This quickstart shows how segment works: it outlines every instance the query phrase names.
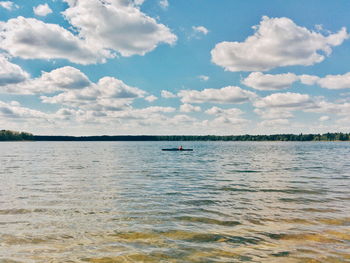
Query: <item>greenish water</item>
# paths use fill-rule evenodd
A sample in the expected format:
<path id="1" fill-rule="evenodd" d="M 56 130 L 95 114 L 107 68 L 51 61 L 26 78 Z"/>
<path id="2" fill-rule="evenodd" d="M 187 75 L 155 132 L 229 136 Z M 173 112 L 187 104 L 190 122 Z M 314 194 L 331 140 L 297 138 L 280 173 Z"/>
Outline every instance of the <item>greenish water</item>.
<path id="1" fill-rule="evenodd" d="M 182 142 L 3 142 L 0 146 L 0 262 L 234 262 L 350 262 L 350 142 Z M 161 152 L 161 148 L 176 147 L 181 144 L 186 148 L 193 148 L 194 152 Z"/>

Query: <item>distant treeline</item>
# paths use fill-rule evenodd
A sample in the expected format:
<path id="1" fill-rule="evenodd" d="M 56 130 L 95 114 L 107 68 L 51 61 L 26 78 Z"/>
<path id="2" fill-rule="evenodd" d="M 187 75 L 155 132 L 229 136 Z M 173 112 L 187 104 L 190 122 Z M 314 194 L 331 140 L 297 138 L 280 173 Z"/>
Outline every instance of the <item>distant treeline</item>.
<path id="1" fill-rule="evenodd" d="M 31 140 L 35 140 L 33 135 L 29 133 L 24 132 L 20 132 L 5 130 L 0 130 L 0 141 L 22 141 Z"/>
<path id="2" fill-rule="evenodd" d="M 350 141 L 350 133 L 336 133 L 314 134 L 298 134 L 300 135 L 291 134 L 258 135 L 228 135 L 224 136 L 208 135 L 163 135 L 159 136 L 147 135 L 138 135 L 134 136 L 130 135 L 106 136 L 82 136 L 78 137 L 72 136 L 50 136 L 34 135 L 29 133 L 4 130 L 0 130 L 0 141 Z"/>

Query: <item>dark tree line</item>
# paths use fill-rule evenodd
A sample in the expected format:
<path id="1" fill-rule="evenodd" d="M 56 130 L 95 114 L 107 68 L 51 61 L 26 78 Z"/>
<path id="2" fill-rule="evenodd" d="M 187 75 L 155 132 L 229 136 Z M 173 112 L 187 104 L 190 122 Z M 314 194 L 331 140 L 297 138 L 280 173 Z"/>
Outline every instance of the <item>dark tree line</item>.
<path id="1" fill-rule="evenodd" d="M 78 137 L 72 136 L 50 136 L 34 135 L 29 133 L 4 130 L 0 130 L 0 141 L 350 141 L 350 133 L 336 133 L 314 134 L 285 134 L 263 135 L 228 135 L 224 136 L 210 135 L 166 135 L 162 136 L 142 135 L 130 136 L 132 135 L 104 136 L 82 136 Z"/>
<path id="2" fill-rule="evenodd" d="M 34 140 L 34 136 L 32 134 L 24 132 L 20 132 L 5 130 L 0 130 L 0 141 L 19 141 Z"/>

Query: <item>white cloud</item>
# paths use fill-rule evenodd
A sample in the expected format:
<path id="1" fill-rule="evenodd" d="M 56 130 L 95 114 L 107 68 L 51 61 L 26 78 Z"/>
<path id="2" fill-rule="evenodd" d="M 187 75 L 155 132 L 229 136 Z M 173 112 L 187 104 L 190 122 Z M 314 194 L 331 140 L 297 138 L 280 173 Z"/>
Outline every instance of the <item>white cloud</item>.
<path id="1" fill-rule="evenodd" d="M 169 3 L 168 0 L 160 0 L 159 3 L 159 4 L 163 9 L 167 9 L 169 7 Z"/>
<path id="2" fill-rule="evenodd" d="M 15 5 L 13 2 L 9 1 L 1 1 L 0 3 L 0 7 L 4 8 L 8 10 L 12 10 L 19 7 L 17 6 L 19 5 Z"/>
<path id="3" fill-rule="evenodd" d="M 269 74 L 264 74 L 260 72 L 253 72 L 246 78 L 242 81 L 243 84 L 249 87 L 259 90 L 280 90 L 288 88 L 295 82 L 299 80 L 299 77 L 292 73 L 280 74 L 273 75 Z"/>
<path id="4" fill-rule="evenodd" d="M 325 36 L 321 34 L 296 25 L 291 19 L 283 17 L 281 18 L 271 18 L 264 16 L 258 26 L 252 27 L 256 30 L 253 36 L 248 37 L 244 42 L 219 42 L 211 52 L 213 63 L 223 67 L 228 71 L 266 71 L 276 67 L 298 65 L 302 65 L 306 66 L 321 62 L 325 59 L 325 55 L 329 55 L 332 51 L 332 47 L 340 45 L 343 41 L 349 37 L 345 27 L 336 33 Z"/>
<path id="5" fill-rule="evenodd" d="M 186 104 L 188 103 L 181 105 L 180 107 L 180 111 L 183 112 L 200 112 L 201 110 L 202 109 L 198 106 L 194 106 L 190 104 Z"/>
<path id="6" fill-rule="evenodd" d="M 213 126 L 214 125 L 222 125 L 229 124 L 240 125 L 248 123 L 249 122 L 245 119 L 241 118 L 232 118 L 225 116 L 220 116 L 216 118 L 212 121 Z"/>
<path id="7" fill-rule="evenodd" d="M 198 77 L 200 80 L 205 82 L 209 80 L 209 76 L 203 75 L 199 75 Z"/>
<path id="8" fill-rule="evenodd" d="M 312 113 L 325 114 L 331 114 L 339 116 L 347 116 L 350 111 L 350 103 L 334 103 L 325 101 L 323 97 L 312 97 L 306 94 L 292 93 L 289 92 L 285 93 L 276 93 L 266 97 L 259 99 L 254 102 L 254 106 L 258 108 L 253 111 L 265 119 L 269 120 L 282 119 L 288 119 L 293 117 L 292 111 L 300 111 Z M 319 121 L 325 120 L 325 116 Z"/>
<path id="9" fill-rule="evenodd" d="M 161 93 L 161 97 L 166 98 L 176 98 L 177 96 L 171 92 L 170 92 L 166 90 L 162 90 Z"/>
<path id="10" fill-rule="evenodd" d="M 141 6 L 144 2 L 146 0 L 134 0 L 134 4 L 137 6 Z"/>
<path id="11" fill-rule="evenodd" d="M 12 84 L 16 84 L 24 81 L 29 78 L 29 74 L 26 72 L 19 66 L 8 61 L 9 60 L 5 56 L 0 53 L 0 87 Z"/>
<path id="12" fill-rule="evenodd" d="M 50 71 L 52 72 L 42 72 L 42 75 L 40 77 L 32 79 L 27 79 L 21 82 L 16 85 L 8 85 L 4 87 L 4 91 L 11 93 L 23 94 L 48 93 L 52 93 L 58 91 L 73 89 L 81 89 L 91 85 L 91 83 L 85 74 L 73 67 L 68 66 L 60 68 Z"/>
<path id="13" fill-rule="evenodd" d="M 271 119 L 269 120 L 276 119 L 286 119 L 293 118 L 294 116 L 290 111 L 289 109 L 277 108 L 272 108 L 262 109 L 258 108 L 253 111 L 257 114 L 263 119 Z"/>
<path id="14" fill-rule="evenodd" d="M 319 121 L 323 122 L 326 121 L 330 120 L 330 117 L 328 116 L 321 116 L 319 119 Z"/>
<path id="15" fill-rule="evenodd" d="M 35 15 L 40 16 L 46 16 L 51 13 L 52 13 L 52 11 L 50 7 L 49 7 L 47 3 L 43 4 L 42 4 L 35 7 L 33 7 L 33 13 L 34 11 Z"/>
<path id="16" fill-rule="evenodd" d="M 124 82 L 118 79 L 110 77 L 104 77 L 99 80 L 98 83 L 80 89 L 68 90 L 52 97 L 46 96 L 41 96 L 42 101 L 45 103 L 60 104 L 72 107 L 77 107 L 85 109 L 91 109 L 97 111 L 119 111 L 129 107 L 133 100 L 137 98 L 141 98 L 145 96 L 146 92 L 140 89 L 126 85 Z"/>
<path id="17" fill-rule="evenodd" d="M 180 115 L 176 115 L 172 118 L 168 120 L 168 123 L 175 125 L 175 126 L 178 125 L 186 123 L 190 125 L 193 124 L 196 119 L 187 115 L 183 114 L 178 114 Z"/>
<path id="18" fill-rule="evenodd" d="M 143 55 L 157 47 L 160 43 L 174 44 L 178 38 L 170 32 L 169 28 L 162 24 L 158 24 L 156 20 L 142 13 L 138 7 L 126 1 L 120 0 L 107 1 L 91 0 L 79 0 L 75 1 L 65 0 L 70 7 L 63 12 L 65 17 L 74 27 L 78 29 L 80 37 L 86 40 L 87 43 L 97 45 L 101 49 L 108 49 L 115 50 L 123 56 L 139 55 Z"/>
<path id="19" fill-rule="evenodd" d="M 306 85 L 313 85 L 317 83 L 320 78 L 318 76 L 308 75 L 301 75 L 299 76 L 301 83 L 302 83 Z"/>
<path id="20" fill-rule="evenodd" d="M 237 117 L 243 114 L 243 111 L 237 108 L 235 108 L 223 109 L 215 106 L 205 111 L 206 114 L 215 115 L 222 115 L 234 117 Z"/>
<path id="21" fill-rule="evenodd" d="M 31 18 L 25 18 L 20 16 L 5 22 L 0 22 L 0 44 L 1 48 L 13 56 L 28 59 L 66 59 L 75 63 L 88 64 L 98 62 L 103 62 L 106 57 L 111 57 L 111 55 L 108 51 L 95 49 L 90 45 L 88 46 L 84 40 L 78 38 L 70 32 L 63 28 L 55 24 L 47 24 L 39 20 Z"/>
<path id="22" fill-rule="evenodd" d="M 121 0 L 106 1 L 92 0 L 76 0 L 78 1 L 65 0 L 69 6 L 63 13 L 65 17 L 77 33 L 77 36 L 59 25 L 45 23 L 39 20 L 31 18 L 18 17 L 11 19 L 6 22 L 0 22 L 0 44 L 1 48 L 13 56 L 20 57 L 26 59 L 66 59 L 75 63 L 81 64 L 104 63 L 107 58 L 112 58 L 117 55 L 112 52 L 115 51 L 124 56 L 139 55 L 143 55 L 153 50 L 161 43 L 174 44 L 177 39 L 176 35 L 172 34 L 169 28 L 162 24 L 158 24 L 156 20 L 142 13 L 137 5 L 127 1 Z M 34 8 L 37 14 L 44 15 L 48 10 L 45 5 Z"/>
<path id="23" fill-rule="evenodd" d="M 50 72 L 43 72 L 41 76 L 37 81 L 40 82 L 40 86 L 45 86 L 50 89 L 50 87 L 57 90 L 66 89 L 81 89 L 86 87 L 90 85 L 91 83 L 87 76 L 79 70 L 73 67 L 69 66 L 64 67 L 53 70 Z"/>
<path id="24" fill-rule="evenodd" d="M 235 108 L 223 109 L 215 106 L 205 111 L 205 113 L 210 115 L 214 115 L 216 116 L 212 123 L 214 125 L 232 124 L 239 125 L 248 123 L 248 121 L 240 116 L 243 114 L 243 111 L 237 108 Z"/>
<path id="25" fill-rule="evenodd" d="M 138 109 L 130 108 L 124 110 L 112 112 L 111 114 L 114 118 L 129 119 L 146 119 L 150 120 L 154 118 L 155 119 L 157 119 L 162 118 L 161 113 L 171 113 L 175 111 L 176 109 L 172 107 L 167 107 L 154 106 L 150 107 L 147 107 L 142 109 Z"/>
<path id="26" fill-rule="evenodd" d="M 305 109 L 306 112 L 310 112 L 328 114 L 333 114 L 341 116 L 348 115 L 349 115 L 350 109 L 350 103 L 347 102 L 343 103 L 335 103 L 329 102 L 322 100 L 315 102 L 315 107 Z"/>
<path id="27" fill-rule="evenodd" d="M 320 86 L 320 87 L 330 89 L 345 89 L 350 88 L 350 72 L 347 73 L 343 75 L 328 75 L 325 77 L 324 78 L 320 78 L 317 82 Z"/>
<path id="28" fill-rule="evenodd" d="M 299 76 L 301 82 L 306 85 L 314 85 L 316 84 L 323 88 L 330 89 L 338 90 L 341 89 L 346 89 L 350 88 L 350 72 L 349 72 L 342 75 L 326 75 L 325 77 L 321 77 L 310 75 L 303 75 Z"/>
<path id="29" fill-rule="evenodd" d="M 230 86 L 219 89 L 204 89 L 203 91 L 191 90 L 183 90 L 178 93 L 178 96 L 182 98 L 181 101 L 184 103 L 219 103 L 223 104 L 228 103 L 243 103 L 248 101 L 251 99 L 256 97 L 256 94 L 252 92 L 244 90 L 238 87 L 233 86 Z"/>
<path id="30" fill-rule="evenodd" d="M 146 92 L 137 88 L 126 85 L 124 82 L 118 79 L 111 77 L 103 77 L 98 81 L 97 85 L 102 95 L 109 98 L 131 99 L 139 98 L 143 97 L 146 93 Z"/>
<path id="31" fill-rule="evenodd" d="M 300 75 L 298 76 L 292 73 L 278 74 L 274 75 L 268 74 L 264 74 L 260 72 L 253 72 L 246 78 L 241 82 L 245 85 L 258 90 L 279 90 L 289 88 L 294 82 L 299 81 L 303 84 L 308 85 L 318 85 L 323 88 L 332 89 L 336 90 L 339 89 L 346 89 L 350 88 L 350 72 L 342 75 L 328 75 L 322 78 L 322 77 L 311 75 Z"/>
<path id="32" fill-rule="evenodd" d="M 296 93 L 286 92 L 288 93 L 276 93 L 263 98 L 257 100 L 254 104 L 256 107 L 261 108 L 285 108 L 296 109 L 300 108 L 304 109 L 310 107 L 314 107 L 315 103 L 309 95 Z"/>
<path id="33" fill-rule="evenodd" d="M 50 116 L 48 114 L 35 110 L 24 107 L 23 107 L 17 102 L 5 103 L 7 102 L 0 101 L 0 115 L 2 118 L 17 119 L 46 119 Z"/>
<path id="34" fill-rule="evenodd" d="M 200 33 L 206 35 L 209 33 L 209 30 L 203 26 L 193 26 L 192 28 L 196 33 Z"/>
<path id="35" fill-rule="evenodd" d="M 158 99 L 156 96 L 152 95 L 148 96 L 144 99 L 149 102 L 153 102 Z"/>

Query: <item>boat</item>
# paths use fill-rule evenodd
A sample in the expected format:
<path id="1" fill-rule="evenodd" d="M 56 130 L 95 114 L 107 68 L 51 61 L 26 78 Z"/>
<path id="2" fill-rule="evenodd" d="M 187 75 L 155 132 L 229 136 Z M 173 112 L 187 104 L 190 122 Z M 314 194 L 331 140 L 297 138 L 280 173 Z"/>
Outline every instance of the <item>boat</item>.
<path id="1" fill-rule="evenodd" d="M 175 148 L 165 148 L 167 149 L 162 149 L 162 151 L 193 151 L 193 149 L 189 149 L 181 148 L 183 149 Z"/>

